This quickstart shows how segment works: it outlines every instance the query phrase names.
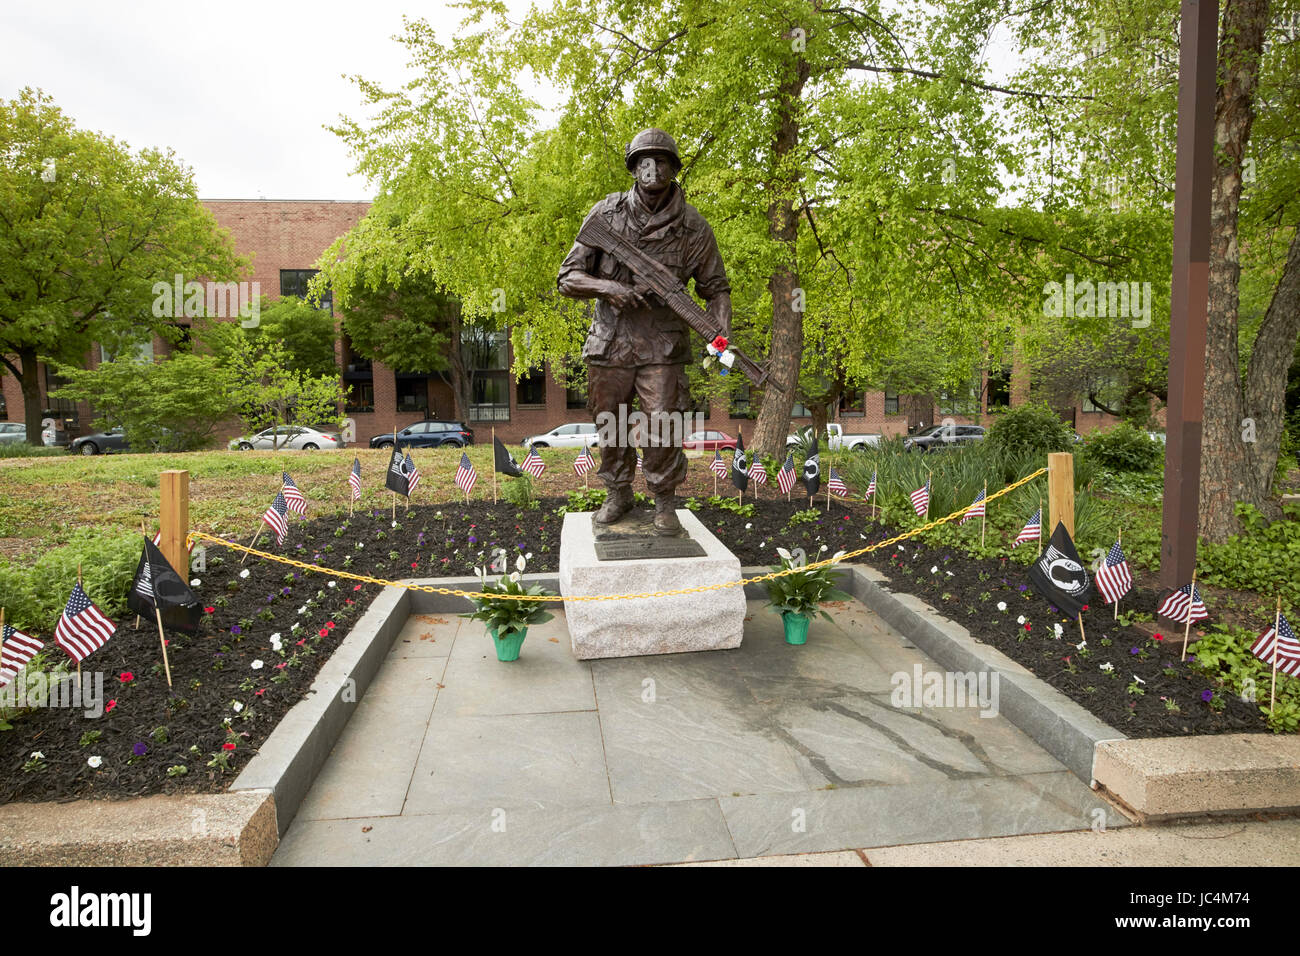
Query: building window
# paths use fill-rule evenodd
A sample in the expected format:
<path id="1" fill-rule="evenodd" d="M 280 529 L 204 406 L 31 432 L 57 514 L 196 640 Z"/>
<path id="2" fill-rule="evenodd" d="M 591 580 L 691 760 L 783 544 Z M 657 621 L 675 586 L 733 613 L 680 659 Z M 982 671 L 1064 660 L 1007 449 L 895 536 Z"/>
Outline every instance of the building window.
<path id="1" fill-rule="evenodd" d="M 353 413 L 374 412 L 374 390 L 373 379 L 358 379 L 347 383 L 346 413 Z"/>
<path id="2" fill-rule="evenodd" d="M 812 411 L 802 403 L 796 400 L 793 404 L 791 415 L 792 418 L 812 418 Z"/>
<path id="3" fill-rule="evenodd" d="M 428 399 L 427 376 L 417 376 L 405 377 L 399 375 L 395 380 L 397 411 L 402 412 L 428 412 Z"/>
<path id="4" fill-rule="evenodd" d="M 531 369 L 516 382 L 516 405 L 520 407 L 530 406 L 537 407 L 544 407 L 546 403 L 546 381 L 544 371 L 537 369 Z"/>
<path id="5" fill-rule="evenodd" d="M 308 283 L 316 275 L 319 270 L 313 269 L 281 269 L 280 274 L 280 297 L 293 296 L 303 299 L 307 298 Z M 318 307 L 332 314 L 332 291 L 327 289 L 323 294 Z"/>
<path id="6" fill-rule="evenodd" d="M 1007 408 L 1010 404 L 1011 376 L 1011 366 L 1006 366 L 990 370 L 988 381 L 988 405 L 990 409 L 997 408 Z"/>
<path id="7" fill-rule="evenodd" d="M 509 421 L 510 417 L 509 390 L 509 378 L 507 372 L 476 372 L 472 383 L 469 416 L 472 422 L 486 422 Z"/>
<path id="8" fill-rule="evenodd" d="M 750 385 L 742 384 L 731 393 L 729 404 L 729 415 L 733 418 L 756 419 L 758 402 L 754 399 Z"/>
<path id="9" fill-rule="evenodd" d="M 972 383 L 964 387 L 941 391 L 939 401 L 940 413 L 944 415 L 954 415 L 973 416 L 979 414 L 981 410 L 981 386 L 980 379 L 976 378 Z"/>
<path id="10" fill-rule="evenodd" d="M 864 390 L 850 390 L 842 393 L 839 402 L 839 412 L 842 417 L 860 417 L 864 416 L 865 396 Z"/>
<path id="11" fill-rule="evenodd" d="M 509 353 L 507 331 L 473 326 L 462 328 L 461 341 L 463 358 L 471 374 L 471 397 L 469 415 L 471 421 L 483 422 L 510 421 L 509 372 Z"/>
<path id="12" fill-rule="evenodd" d="M 106 346 L 101 344 L 99 348 L 100 352 L 100 363 L 106 363 L 111 362 L 120 357 L 135 358 L 141 361 L 152 361 L 155 355 L 153 342 L 151 337 L 148 341 L 125 346 L 113 352 Z"/>
<path id="13" fill-rule="evenodd" d="M 52 397 L 51 393 L 69 384 L 68 381 L 50 370 L 49 366 L 44 366 L 46 397 L 46 406 L 41 416 L 59 419 L 67 426 L 75 428 L 79 423 L 79 416 L 76 404 L 72 400 Z"/>
<path id="14" fill-rule="evenodd" d="M 899 414 L 899 394 L 896 390 L 886 389 L 884 393 L 884 413 L 887 415 L 895 415 Z"/>
<path id="15" fill-rule="evenodd" d="M 567 409 L 586 409 L 587 397 L 585 371 L 579 363 L 570 359 L 565 361 L 563 370 L 565 384 Z"/>

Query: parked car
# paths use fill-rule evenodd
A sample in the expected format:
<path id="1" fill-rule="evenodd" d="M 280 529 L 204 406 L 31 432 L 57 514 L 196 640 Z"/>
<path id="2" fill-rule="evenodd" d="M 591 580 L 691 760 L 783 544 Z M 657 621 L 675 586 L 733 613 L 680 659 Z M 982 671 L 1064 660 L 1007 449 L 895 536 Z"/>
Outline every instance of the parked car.
<path id="1" fill-rule="evenodd" d="M 231 440 L 227 446 L 232 450 L 238 449 L 242 451 L 283 449 L 304 450 L 340 450 L 344 445 L 338 432 L 328 432 L 304 426 L 272 426 L 252 436 L 243 436 Z"/>
<path id="2" fill-rule="evenodd" d="M 461 447 L 473 444 L 474 433 L 462 422 L 441 420 L 422 420 L 396 432 L 397 445 L 418 448 Z M 391 448 L 394 444 L 394 432 L 390 432 L 369 438 L 369 448 Z"/>
<path id="3" fill-rule="evenodd" d="M 116 427 L 104 432 L 98 432 L 88 435 L 79 437 L 71 441 L 68 446 L 69 451 L 75 454 L 94 455 L 103 453 L 122 452 L 131 450 L 122 427 Z"/>
<path id="4" fill-rule="evenodd" d="M 940 424 L 927 427 L 916 434 L 904 440 L 904 449 L 923 452 L 949 449 L 969 445 L 984 439 L 986 431 L 985 427 L 972 425 L 944 425 Z"/>
<path id="5" fill-rule="evenodd" d="M 20 423 L 0 422 L 0 443 L 22 443 L 26 441 L 26 424 Z"/>
<path id="6" fill-rule="evenodd" d="M 838 423 L 827 423 L 828 448 L 833 451 L 842 449 L 864 451 L 869 447 L 878 445 L 882 439 L 882 435 L 878 433 L 845 434 L 842 425 Z M 801 432 L 809 429 L 803 429 L 787 437 L 787 447 L 800 443 L 803 439 Z"/>
<path id="7" fill-rule="evenodd" d="M 737 439 L 721 431 L 707 430 L 690 433 L 683 441 L 682 447 L 687 450 L 709 451 L 720 450 L 735 450 L 737 446 Z"/>
<path id="8" fill-rule="evenodd" d="M 525 438 L 522 442 L 523 447 L 535 446 L 539 448 L 552 447 L 563 448 L 594 447 L 598 441 L 597 429 L 594 423 L 569 423 L 554 428 L 549 432 Z"/>

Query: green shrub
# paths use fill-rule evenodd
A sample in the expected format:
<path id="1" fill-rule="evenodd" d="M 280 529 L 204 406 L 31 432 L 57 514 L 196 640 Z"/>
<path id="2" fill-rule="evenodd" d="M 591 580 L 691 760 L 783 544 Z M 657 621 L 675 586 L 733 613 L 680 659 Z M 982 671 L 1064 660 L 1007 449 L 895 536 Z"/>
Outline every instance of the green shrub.
<path id="1" fill-rule="evenodd" d="M 1198 556 L 1199 578 L 1207 584 L 1252 591 L 1271 596 L 1280 594 L 1287 605 L 1300 605 L 1300 580 L 1295 571 L 1300 564 L 1300 515 L 1300 507 L 1292 502 L 1283 507 L 1286 517 L 1270 523 L 1252 504 L 1238 503 L 1235 510 L 1243 525 L 1244 534 L 1232 536 L 1222 544 L 1202 542 Z"/>
<path id="2" fill-rule="evenodd" d="M 1070 451 L 1072 447 L 1073 436 L 1070 429 L 1057 413 L 1042 403 L 1025 403 L 1001 413 L 988 431 L 983 443 L 992 453 L 1019 455 L 1031 454 L 1040 456 L 1050 452 Z"/>
<path id="3" fill-rule="evenodd" d="M 68 455 L 66 448 L 54 446 L 36 446 L 21 442 L 6 442 L 0 444 L 0 458 L 50 457 Z"/>
<path id="4" fill-rule="evenodd" d="M 1155 467 L 1164 458 L 1164 450 L 1162 445 L 1128 422 L 1122 422 L 1089 438 L 1086 445 L 1086 455 L 1103 467 L 1125 472 L 1145 472 Z"/>
<path id="5" fill-rule="evenodd" d="M 502 484 L 501 496 L 504 500 L 517 507 L 534 507 L 533 500 L 533 487 L 531 475 L 526 473 L 521 476 L 504 480 Z"/>
<path id="6" fill-rule="evenodd" d="M 125 599 L 140 556 L 141 541 L 138 535 L 124 534 L 117 528 L 103 529 L 79 529 L 72 534 L 68 543 L 43 553 L 30 567 L 0 559 L 0 590 L 6 610 L 6 622 L 22 629 L 32 628 L 37 634 L 51 634 L 65 606 L 81 564 L 84 589 L 100 609 L 112 619 L 125 612 Z"/>

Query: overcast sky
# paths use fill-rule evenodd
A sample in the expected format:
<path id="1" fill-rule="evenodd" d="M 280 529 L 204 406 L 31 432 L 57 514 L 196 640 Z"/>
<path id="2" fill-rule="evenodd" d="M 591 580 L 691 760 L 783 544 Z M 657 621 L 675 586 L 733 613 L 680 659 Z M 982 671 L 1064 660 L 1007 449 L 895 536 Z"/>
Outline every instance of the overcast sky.
<path id="1" fill-rule="evenodd" d="M 200 198 L 369 199 L 373 193 L 364 179 L 349 174 L 353 165 L 341 140 L 322 127 L 342 114 L 362 115 L 359 93 L 344 76 L 357 74 L 393 89 L 405 78 L 406 50 L 391 38 L 402 31 L 402 13 L 427 19 L 447 38 L 461 18 L 441 0 L 368 0 L 358 3 L 231 0 L 203 4 L 173 0 L 129 0 L 125 3 L 40 0 L 35 3 L 5 2 L 0 9 L 0 98 L 11 99 L 25 86 L 43 89 L 79 127 L 112 135 L 135 149 L 145 146 L 174 149 L 180 160 L 194 169 Z M 1004 72 L 1009 57 L 995 45 L 990 53 L 996 75 Z M 521 19 L 528 0 L 508 0 L 507 6 Z"/>

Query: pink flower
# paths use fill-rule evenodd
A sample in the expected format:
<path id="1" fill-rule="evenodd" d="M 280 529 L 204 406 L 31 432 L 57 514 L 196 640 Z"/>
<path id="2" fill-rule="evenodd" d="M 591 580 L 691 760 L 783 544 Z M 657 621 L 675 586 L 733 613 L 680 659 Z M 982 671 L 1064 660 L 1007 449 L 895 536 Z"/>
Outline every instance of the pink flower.
<path id="1" fill-rule="evenodd" d="M 236 744 L 231 742 L 223 743 L 223 750 L 230 751 L 236 749 Z"/>
<path id="2" fill-rule="evenodd" d="M 117 701 L 114 699 L 107 702 L 105 706 L 105 713 L 110 712 L 117 706 Z"/>
<path id="3" fill-rule="evenodd" d="M 128 683 L 134 680 L 134 676 L 132 672 L 121 672 L 119 675 L 119 680 L 123 683 Z"/>

